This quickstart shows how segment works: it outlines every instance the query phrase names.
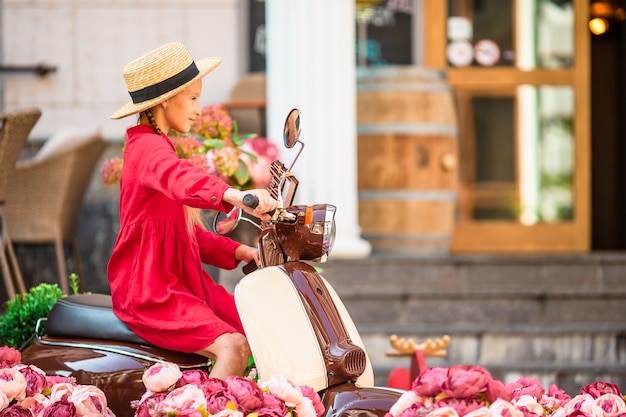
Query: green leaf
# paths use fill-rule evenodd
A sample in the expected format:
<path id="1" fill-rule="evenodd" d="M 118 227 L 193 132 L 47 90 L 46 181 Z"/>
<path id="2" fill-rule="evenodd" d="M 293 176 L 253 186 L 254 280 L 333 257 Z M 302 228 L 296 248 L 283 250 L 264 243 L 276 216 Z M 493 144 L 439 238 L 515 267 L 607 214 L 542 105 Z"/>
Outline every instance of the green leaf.
<path id="1" fill-rule="evenodd" d="M 242 154 L 243 153 L 249 157 L 253 162 L 258 163 L 258 160 L 255 154 L 252 153 L 244 150 L 242 150 Z"/>
<path id="2" fill-rule="evenodd" d="M 238 167 L 232 177 L 234 177 L 238 184 L 241 186 L 245 185 L 250 179 L 249 171 L 247 166 L 243 161 L 239 160 Z"/>
<path id="3" fill-rule="evenodd" d="M 211 138 L 213 139 L 205 139 L 203 143 L 204 143 L 205 152 L 210 149 L 222 149 L 224 145 L 223 140 L 219 139 L 215 139 Z"/>

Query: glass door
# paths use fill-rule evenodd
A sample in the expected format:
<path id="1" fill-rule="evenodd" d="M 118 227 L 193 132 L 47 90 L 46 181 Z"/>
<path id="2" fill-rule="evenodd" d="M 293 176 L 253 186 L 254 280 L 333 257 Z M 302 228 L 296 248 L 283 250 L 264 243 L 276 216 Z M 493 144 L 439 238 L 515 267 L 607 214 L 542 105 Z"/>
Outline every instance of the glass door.
<path id="1" fill-rule="evenodd" d="M 590 191 L 589 138 L 590 122 L 588 1 L 578 0 L 424 0 L 426 30 L 425 65 L 445 68 L 456 98 L 459 123 L 460 171 L 459 210 L 452 243 L 452 252 L 588 252 L 590 245 Z"/>

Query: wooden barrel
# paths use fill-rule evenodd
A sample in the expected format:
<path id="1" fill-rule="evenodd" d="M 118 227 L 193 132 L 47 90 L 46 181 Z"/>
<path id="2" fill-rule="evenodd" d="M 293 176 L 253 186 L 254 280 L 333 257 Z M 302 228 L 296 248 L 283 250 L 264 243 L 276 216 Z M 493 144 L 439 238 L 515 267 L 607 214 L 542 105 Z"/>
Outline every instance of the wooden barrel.
<path id="1" fill-rule="evenodd" d="M 458 197 L 458 124 L 454 97 L 444 72 L 433 69 L 417 67 L 358 68 L 357 76 L 358 187 L 359 191 L 359 221 L 363 235 L 372 245 L 374 252 L 400 252 L 444 254 L 448 252 L 455 220 Z"/>

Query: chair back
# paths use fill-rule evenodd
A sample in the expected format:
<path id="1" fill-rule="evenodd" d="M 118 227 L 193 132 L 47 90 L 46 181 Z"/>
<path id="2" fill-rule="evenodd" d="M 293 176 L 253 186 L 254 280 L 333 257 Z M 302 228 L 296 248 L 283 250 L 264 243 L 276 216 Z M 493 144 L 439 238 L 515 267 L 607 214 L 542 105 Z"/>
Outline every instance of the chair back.
<path id="1" fill-rule="evenodd" d="M 33 127 L 41 116 L 41 111 L 38 109 L 26 109 L 24 110 L 0 114 L 0 203 L 4 201 L 6 197 L 6 190 L 17 161 Z"/>

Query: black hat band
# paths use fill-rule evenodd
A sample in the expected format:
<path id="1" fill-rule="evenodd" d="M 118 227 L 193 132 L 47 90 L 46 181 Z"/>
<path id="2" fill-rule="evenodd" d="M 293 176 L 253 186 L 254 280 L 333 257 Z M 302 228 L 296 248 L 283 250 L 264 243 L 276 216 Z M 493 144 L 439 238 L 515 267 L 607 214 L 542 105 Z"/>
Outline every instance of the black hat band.
<path id="1" fill-rule="evenodd" d="M 199 71 L 194 61 L 187 68 L 169 78 L 152 85 L 150 85 L 134 92 L 129 92 L 132 99 L 133 103 L 138 104 L 156 98 L 177 88 L 194 79 L 199 73 Z"/>

